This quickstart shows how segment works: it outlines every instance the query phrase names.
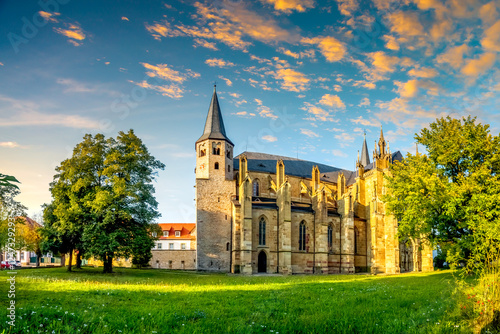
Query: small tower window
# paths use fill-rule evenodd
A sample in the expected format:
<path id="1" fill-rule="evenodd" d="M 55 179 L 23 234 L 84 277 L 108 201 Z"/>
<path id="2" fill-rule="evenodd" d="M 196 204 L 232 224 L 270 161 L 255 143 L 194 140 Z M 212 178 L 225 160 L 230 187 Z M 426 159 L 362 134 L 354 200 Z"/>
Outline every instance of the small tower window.
<path id="1" fill-rule="evenodd" d="M 257 178 L 253 183 L 253 196 L 256 197 L 260 196 L 259 180 Z"/>
<path id="2" fill-rule="evenodd" d="M 227 158 L 231 159 L 231 152 L 228 148 L 226 154 Z"/>
<path id="3" fill-rule="evenodd" d="M 220 155 L 220 143 L 213 142 L 212 145 L 213 155 Z"/>
<path id="4" fill-rule="evenodd" d="M 218 170 L 219 168 L 219 163 L 217 162 L 215 162 L 214 167 L 214 169 Z"/>
<path id="5" fill-rule="evenodd" d="M 231 172 L 231 168 L 229 164 L 227 167 L 227 171 L 230 172 Z"/>
<path id="6" fill-rule="evenodd" d="M 228 241 L 226 244 L 226 251 L 229 251 L 230 249 L 230 244 Z"/>
<path id="7" fill-rule="evenodd" d="M 206 155 L 206 149 L 200 149 L 200 151 L 199 156 L 202 157 Z"/>

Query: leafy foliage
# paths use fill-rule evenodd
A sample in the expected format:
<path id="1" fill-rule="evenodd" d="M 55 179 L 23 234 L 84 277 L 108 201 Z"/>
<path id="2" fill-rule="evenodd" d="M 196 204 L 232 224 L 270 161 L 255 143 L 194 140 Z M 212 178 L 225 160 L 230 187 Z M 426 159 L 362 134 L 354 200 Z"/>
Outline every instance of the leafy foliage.
<path id="1" fill-rule="evenodd" d="M 83 252 L 88 256 L 93 256 L 103 261 L 105 272 L 112 272 L 112 258 L 117 257 L 126 257 L 133 255 L 140 257 L 145 256 L 136 252 L 139 248 L 150 253 L 153 239 L 149 233 L 151 222 L 159 216 L 153 184 L 158 169 L 163 169 L 164 165 L 153 157 L 139 138 L 131 130 L 127 133 L 120 132 L 117 138 L 106 139 L 102 134 L 93 135 L 87 134 L 82 142 L 75 147 L 72 157 L 62 162 L 51 186 L 53 202 L 46 208 L 52 210 L 54 219 L 46 233 L 48 239 L 53 231 L 58 238 L 52 238 L 54 247 L 69 250 L 78 249 L 79 253 Z"/>
<path id="2" fill-rule="evenodd" d="M 17 185 L 13 183 L 21 183 L 13 176 L 11 176 L 0 173 L 0 187 L 12 187 L 18 189 L 19 189 Z"/>
<path id="3" fill-rule="evenodd" d="M 488 125 L 477 124 L 475 118 L 452 119 L 448 117 L 439 119 L 416 135 L 416 140 L 426 147 L 428 155 L 408 155 L 402 162 L 393 164 L 389 181 L 389 194 L 385 198 L 389 212 L 395 214 L 399 221 L 399 233 L 401 237 L 425 238 L 435 244 L 438 243 L 447 253 L 447 261 L 453 264 L 464 263 L 468 260 L 469 269 L 476 271 L 489 262 L 487 255 L 497 251 L 500 244 L 500 181 L 498 172 L 500 167 L 499 137 L 490 134 Z"/>

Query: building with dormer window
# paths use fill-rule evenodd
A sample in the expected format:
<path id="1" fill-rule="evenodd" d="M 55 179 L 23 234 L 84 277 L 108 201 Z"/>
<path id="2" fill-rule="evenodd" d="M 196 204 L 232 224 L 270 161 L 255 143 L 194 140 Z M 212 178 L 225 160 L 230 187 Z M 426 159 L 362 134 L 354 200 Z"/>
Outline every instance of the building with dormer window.
<path id="1" fill-rule="evenodd" d="M 152 268 L 167 269 L 171 269 L 192 270 L 196 269 L 196 224 L 178 224 L 160 223 L 159 225 L 162 231 L 152 250 L 152 257 L 150 264 Z"/>

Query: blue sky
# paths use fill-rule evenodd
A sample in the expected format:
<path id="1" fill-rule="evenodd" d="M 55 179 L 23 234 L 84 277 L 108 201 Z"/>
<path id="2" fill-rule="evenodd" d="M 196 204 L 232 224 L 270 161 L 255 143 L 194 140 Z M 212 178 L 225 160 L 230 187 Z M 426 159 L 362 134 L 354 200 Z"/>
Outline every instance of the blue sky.
<path id="1" fill-rule="evenodd" d="M 498 61 L 500 49 L 500 1 L 460 0 L 437 1 L 433 0 L 332 0 L 188 1 L 149 2 L 129 1 L 84 1 L 52 0 L 26 2 L 0 1 L 0 172 L 16 176 L 22 182 L 20 200 L 33 214 L 41 211 L 40 204 L 50 202 L 49 186 L 56 166 L 68 156 L 85 133 L 103 133 L 112 136 L 132 128 L 159 160 L 167 165 L 159 175 L 156 188 L 162 222 L 194 222 L 194 143 L 202 131 L 215 81 L 228 136 L 235 144 L 235 154 L 248 150 L 302 158 L 352 170 L 366 130 L 368 147 L 372 150 L 381 125 L 392 151 L 414 152 L 414 134 L 438 117 L 472 115 L 484 123 L 489 123 L 494 134 L 499 133 L 500 115 L 497 110 L 500 91 Z"/>

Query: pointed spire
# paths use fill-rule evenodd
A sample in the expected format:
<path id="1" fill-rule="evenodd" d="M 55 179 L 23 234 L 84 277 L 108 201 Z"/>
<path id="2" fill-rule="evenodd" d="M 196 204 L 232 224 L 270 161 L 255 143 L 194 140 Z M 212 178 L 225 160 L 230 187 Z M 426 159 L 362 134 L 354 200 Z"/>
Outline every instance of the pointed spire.
<path id="1" fill-rule="evenodd" d="M 379 148 L 379 153 L 381 156 L 386 154 L 386 142 L 384 138 L 383 133 L 382 125 L 381 124 L 380 136 L 378 144 Z"/>
<path id="2" fill-rule="evenodd" d="M 207 116 L 203 134 L 197 141 L 198 142 L 208 139 L 214 139 L 225 140 L 234 146 L 234 145 L 229 139 L 226 134 L 223 120 L 216 91 L 216 86 L 214 83 L 214 89 L 212 98 Z"/>
<path id="3" fill-rule="evenodd" d="M 360 163 L 365 167 L 369 164 L 370 164 L 370 160 L 367 146 L 366 139 L 366 130 L 364 133 L 364 140 L 362 148 L 361 157 Z M 359 151 L 358 152 L 359 154 Z"/>

